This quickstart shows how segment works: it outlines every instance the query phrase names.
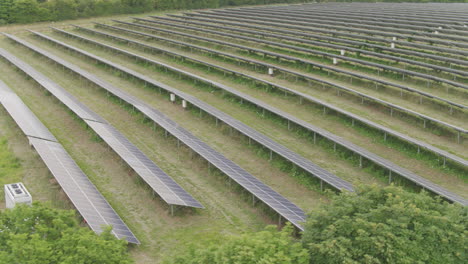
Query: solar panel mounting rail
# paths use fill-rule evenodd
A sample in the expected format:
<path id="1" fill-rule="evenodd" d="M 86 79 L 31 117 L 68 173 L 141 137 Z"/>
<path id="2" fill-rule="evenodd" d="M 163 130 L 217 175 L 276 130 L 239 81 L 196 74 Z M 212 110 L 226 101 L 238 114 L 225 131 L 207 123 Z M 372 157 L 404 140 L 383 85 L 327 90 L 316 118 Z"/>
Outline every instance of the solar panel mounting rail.
<path id="1" fill-rule="evenodd" d="M 449 57 L 420 52 L 413 51 L 405 49 L 396 48 L 358 41 L 329 37 L 321 35 L 317 35 L 297 31 L 285 30 L 278 28 L 259 26 L 245 23 L 233 22 L 229 22 L 224 19 L 222 20 L 215 20 L 199 19 L 197 20 L 213 23 L 220 23 L 224 25 L 230 25 L 236 27 L 223 27 L 223 29 L 245 33 L 287 40 L 335 49 L 342 49 L 346 51 L 358 52 L 361 54 L 367 54 L 376 57 L 386 58 L 398 62 L 405 62 L 409 64 L 417 65 L 423 67 L 439 70 L 464 76 L 468 75 L 466 72 L 439 65 L 426 63 L 409 59 L 399 56 L 385 54 L 360 48 L 356 48 L 339 44 L 329 43 L 331 42 L 335 42 L 361 46 L 365 46 L 400 54 L 404 54 L 421 57 L 425 59 L 429 58 L 446 63 L 448 62 L 459 65 L 468 65 L 468 61 Z M 297 36 L 312 38 L 316 39 L 315 41 L 310 39 L 298 38 Z M 287 35 L 273 34 L 267 32 L 282 33 Z M 184 18 L 183 16 L 178 16 L 174 15 L 171 17 Z M 246 30 L 241 28 L 246 28 L 257 29 L 255 30 Z M 322 42 L 325 40 L 329 40 L 329 42 Z M 209 27 L 211 25 L 205 25 Z"/>
<path id="2" fill-rule="evenodd" d="M 419 148 L 425 149 L 436 154 L 446 158 L 466 167 L 468 167 L 468 162 L 464 159 L 449 153 L 431 145 L 398 132 L 366 119 L 318 99 L 310 95 L 302 93 L 278 84 L 226 68 L 176 53 L 158 47 L 154 47 L 140 42 L 131 40 L 102 32 L 93 30 L 86 28 L 75 26 L 79 29 L 93 33 L 103 35 L 110 38 L 142 46 L 146 49 L 152 49 L 169 54 L 175 57 L 179 57 L 202 64 L 210 68 L 216 68 L 224 72 L 228 72 L 254 81 L 263 83 L 304 99 L 315 104 L 318 104 L 352 119 L 360 122 L 366 125 L 377 129 L 386 134 L 391 135 L 411 144 L 415 145 Z M 439 123 L 456 130 L 460 133 L 466 134 L 468 132 L 462 128 L 457 127 L 423 115 L 428 120 Z M 84 41 L 90 41 L 88 39 L 65 31 L 60 30 L 56 31 L 69 36 L 74 37 Z M 98 45 L 95 41 L 89 43 Z"/>
<path id="3" fill-rule="evenodd" d="M 406 29 L 395 27 L 391 24 L 387 23 L 376 23 L 366 24 L 359 23 L 338 21 L 331 16 L 324 16 L 316 15 L 315 18 L 303 18 L 299 21 L 297 20 L 293 23 L 289 22 L 289 24 L 308 25 L 304 22 L 308 22 L 316 24 L 332 24 L 360 29 L 361 28 L 373 30 L 381 30 L 387 32 L 394 32 L 399 33 L 398 35 L 402 36 L 413 37 L 413 36 L 434 38 L 439 39 L 448 39 L 458 41 L 463 41 L 464 36 L 468 35 L 465 32 L 447 29 L 438 31 L 442 34 L 434 34 L 434 28 L 426 27 L 423 29 L 427 31 L 419 31 L 412 29 Z M 227 15 L 235 14 L 241 16 L 254 16 L 257 18 L 273 19 L 273 21 L 291 21 L 291 17 L 287 17 L 262 13 L 257 11 L 245 10 L 240 11 L 233 9 L 220 9 L 222 10 L 196 11 L 199 13 L 213 13 Z M 417 28 L 421 30 L 421 26 Z"/>
<path id="4" fill-rule="evenodd" d="M 189 194 L 168 175 L 152 161 L 140 150 L 130 142 L 127 138 L 101 117 L 86 106 L 78 101 L 74 96 L 67 92 L 60 86 L 25 63 L 12 55 L 4 52 L 0 55 L 33 79 L 52 94 L 77 115 L 103 139 L 109 146 L 112 149 L 150 186 L 152 190 L 160 196 L 165 202 L 171 206 L 171 212 L 173 205 L 200 208 L 204 208 L 201 204 Z M 33 47 L 32 45 L 12 35 L 4 33 L 8 38 L 27 47 Z M 53 54 L 47 54 L 49 57 Z"/>
<path id="5" fill-rule="evenodd" d="M 355 39 L 363 39 L 369 41 L 383 43 L 390 43 L 394 42 L 399 46 L 403 46 L 407 47 L 418 48 L 426 50 L 438 51 L 443 52 L 455 54 L 466 54 L 466 51 L 444 47 L 426 44 L 417 43 L 413 42 L 397 40 L 396 41 L 390 38 L 385 38 L 366 35 L 359 35 L 350 33 L 343 31 L 337 31 L 325 29 L 317 28 L 312 29 L 311 27 L 308 31 L 311 32 L 317 32 L 337 36 Z M 298 13 L 295 10 L 294 13 Z"/>
<path id="6" fill-rule="evenodd" d="M 304 211 L 260 181 L 236 164 L 232 162 L 184 129 L 179 125 L 161 113 L 140 100 L 125 93 L 117 89 L 110 89 L 110 85 L 101 82 L 101 87 L 107 90 L 115 96 L 132 105 L 150 119 L 175 137 L 205 159 L 211 164 L 217 168 L 275 211 L 299 229 L 303 230 L 302 224 L 305 220 L 305 215 Z M 149 83 L 153 83 L 159 85 L 158 82 L 116 64 L 108 65 L 129 73 L 133 72 L 133 77 L 145 79 Z M 79 51 L 71 46 L 53 39 L 40 33 L 31 31 L 32 33 L 45 38 L 52 42 L 72 50 Z M 108 63 L 96 56 L 93 57 L 97 60 L 104 63 Z M 89 56 L 94 56 L 87 52 L 81 51 L 83 55 Z"/>
<path id="7" fill-rule="evenodd" d="M 466 200 L 459 196 L 399 166 L 345 140 L 329 132 L 298 119 L 288 114 L 267 105 L 253 98 L 252 99 L 247 96 L 241 96 L 246 100 L 287 120 L 327 139 L 346 148 L 351 151 L 389 170 L 389 180 L 391 181 L 392 175 L 392 171 L 397 174 L 432 192 L 433 192 L 450 201 L 463 204 L 467 204 Z M 99 61 L 112 67 L 117 69 L 122 67 L 93 55 L 91 55 L 83 50 L 78 53 L 91 57 L 94 60 Z M 36 34 L 53 42 L 68 48 L 69 49 L 77 51 L 78 49 L 38 33 Z M 130 75 L 148 83 L 154 82 L 154 81 L 138 73 L 132 73 Z M 167 92 L 171 89 L 163 84 L 156 84 L 155 86 L 164 88 Z M 219 87 L 223 87 L 223 89 L 230 90 L 231 93 L 239 93 L 223 85 L 219 85 Z M 141 60 L 152 61 L 139 55 L 133 55 Z M 208 80 L 205 82 L 210 83 L 214 86 L 218 86 L 215 82 Z M 125 70 L 128 72 L 134 72 L 130 70 Z M 200 76 L 198 80 L 202 80 Z M 98 43 L 102 45 L 106 44 Z"/>
<path id="8" fill-rule="evenodd" d="M 248 37 L 243 35 L 227 33 L 218 31 L 202 29 L 198 28 L 199 31 L 204 32 L 208 32 L 219 35 L 236 39 L 241 39 L 247 41 L 255 42 L 303 52 L 318 55 L 332 59 L 334 58 L 359 64 L 367 67 L 376 68 L 379 74 L 380 69 L 395 72 L 404 75 L 417 77 L 423 79 L 446 84 L 457 88 L 468 89 L 468 85 L 461 83 L 427 74 L 404 69 L 377 63 L 349 57 L 337 54 L 319 51 L 313 49 L 287 44 L 252 37 Z M 198 20 L 190 17 L 185 16 L 181 18 L 191 20 Z M 222 26 L 210 26 L 215 28 L 222 29 Z M 232 20 L 230 17 L 222 17 L 226 20 Z M 176 15 L 167 15 L 173 17 L 181 17 Z M 151 16 L 153 18 L 162 19 L 159 17 Z M 191 12 L 190 15 L 194 15 Z M 192 21 L 191 24 L 195 24 Z"/>
<path id="9" fill-rule="evenodd" d="M 139 240 L 135 236 L 99 191 L 93 184 L 58 141 L 34 114 L 12 90 L 4 83 L 0 79 L 0 102 L 26 136 L 28 137 L 30 143 L 35 149 L 74 206 L 92 230 L 99 234 L 103 231 L 103 227 L 109 225 L 113 227 L 111 233 L 119 239 L 126 239 L 129 243 L 140 244 Z M 4 55 L 8 55 L 6 51 L 0 48 L 0 54 Z"/>
<path id="10" fill-rule="evenodd" d="M 468 108 L 468 107 L 462 104 L 456 103 L 446 99 L 406 86 L 387 81 L 358 73 L 353 72 L 322 64 L 317 63 L 312 61 L 278 53 L 246 46 L 235 44 L 228 42 L 216 40 L 178 32 L 155 27 L 148 26 L 143 24 L 137 24 L 114 20 L 113 21 L 115 22 L 143 28 L 151 30 L 164 32 L 176 35 L 179 35 L 208 42 L 221 44 L 223 45 L 253 52 L 261 53 L 267 55 L 277 58 L 298 62 L 322 69 L 341 74 L 349 75 L 351 77 L 355 77 L 375 83 L 377 88 L 377 84 L 386 85 L 401 89 L 401 90 L 419 94 L 421 96 L 419 101 L 422 101 L 422 96 L 440 101 L 450 105 L 450 112 L 453 106 L 460 108 Z M 138 18 L 132 18 L 139 21 L 150 21 L 153 23 L 165 25 L 173 27 L 187 28 L 187 29 L 200 31 L 200 28 L 191 27 L 163 22 L 154 21 Z M 175 19 L 164 19 L 176 22 L 183 22 Z"/>
<path id="11" fill-rule="evenodd" d="M 97 26 L 121 32 L 122 31 L 135 35 L 148 37 L 184 47 L 188 47 L 191 49 L 197 49 L 210 54 L 216 54 L 221 56 L 250 64 L 257 65 L 267 68 L 275 69 L 280 72 L 287 73 L 293 76 L 299 77 L 309 81 L 320 82 L 318 83 L 329 85 L 337 89 L 337 93 L 344 92 L 352 95 L 356 95 L 362 99 L 362 103 L 364 103 L 364 98 L 368 100 L 390 109 L 390 115 L 395 111 L 421 118 L 421 119 L 436 123 L 443 127 L 450 127 L 458 132 L 457 135 L 457 140 L 460 144 L 460 133 L 464 133 L 464 130 L 457 127 L 414 111 L 388 102 L 347 87 L 328 81 L 317 78 L 284 68 L 280 66 L 236 55 L 215 50 L 208 48 L 158 36 L 128 29 L 103 24 L 99 23 L 95 23 Z M 76 28 L 90 32 L 97 32 L 90 29 L 81 27 L 74 25 Z M 157 49 L 162 51 L 162 49 L 152 46 L 144 45 L 145 48 Z M 167 51 L 163 51 L 169 54 L 180 57 L 182 55 Z M 117 38 L 117 36 L 111 36 L 106 33 L 101 32 L 98 34 L 105 34 L 110 37 Z M 119 40 L 129 41 L 130 40 L 118 37 Z M 427 121 L 423 121 L 424 127 Z M 192 60 L 196 62 L 200 60 Z M 452 113 L 454 111 L 450 108 Z"/>
<path id="12" fill-rule="evenodd" d="M 466 38 L 459 37 L 455 37 L 448 35 L 444 35 L 447 39 L 451 39 L 456 41 L 447 41 L 442 39 L 436 38 L 431 38 L 415 36 L 414 35 L 408 36 L 403 34 L 391 32 L 390 34 L 385 31 L 381 31 L 362 29 L 344 26 L 336 26 L 330 25 L 333 23 L 319 23 L 322 21 L 318 20 L 314 24 L 315 27 L 333 29 L 339 31 L 343 31 L 352 32 L 370 35 L 375 35 L 387 37 L 396 37 L 402 39 L 410 38 L 414 40 L 423 42 L 439 44 L 439 45 L 454 46 L 461 48 L 467 48 L 468 44 L 466 44 Z M 288 20 L 276 19 L 269 19 L 275 22 L 267 22 L 271 25 L 274 25 L 286 28 L 298 29 L 306 31 L 310 30 L 313 31 L 314 29 L 307 23 L 295 22 L 294 25 L 288 25 Z M 227 18 L 231 17 L 256 19 L 256 16 L 245 16 L 233 14 L 229 14 L 229 16 L 225 15 L 223 16 Z M 198 15 L 203 16 L 199 14 L 191 13 L 185 13 L 183 14 Z M 208 15 L 203 15 L 204 17 L 208 17 Z"/>

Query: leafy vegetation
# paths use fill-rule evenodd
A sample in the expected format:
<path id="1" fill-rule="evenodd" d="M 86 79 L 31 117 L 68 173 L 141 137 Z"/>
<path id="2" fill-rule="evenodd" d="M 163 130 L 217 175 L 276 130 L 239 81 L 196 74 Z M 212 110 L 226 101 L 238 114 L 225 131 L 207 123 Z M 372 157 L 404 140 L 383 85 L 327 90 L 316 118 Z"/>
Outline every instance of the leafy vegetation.
<path id="1" fill-rule="evenodd" d="M 46 21 L 56 21 L 72 19 L 117 14 L 126 14 L 147 12 L 153 10 L 195 9 L 204 8 L 215 8 L 223 6 L 230 6 L 256 4 L 288 3 L 299 2 L 305 2 L 297 0 L 199 0 L 195 1 L 191 0 L 46 0 L 0 0 L 0 25 L 4 24 L 19 23 L 28 23 Z"/>
<path id="2" fill-rule="evenodd" d="M 304 264 L 309 263 L 309 256 L 306 249 L 302 248 L 301 244 L 292 238 L 293 228 L 291 225 L 287 225 L 279 232 L 276 226 L 267 226 L 264 231 L 253 233 L 248 233 L 238 236 L 227 236 L 215 239 L 207 245 L 202 245 L 192 246 L 189 251 L 182 255 L 169 260 L 165 263 L 190 264 L 204 264 L 208 263 L 215 264 L 231 264 L 244 263 L 275 264 L 279 263 L 286 264 Z"/>
<path id="3" fill-rule="evenodd" d="M 399 187 L 391 186 L 383 188 L 375 186 L 363 186 L 355 193 L 343 193 L 333 198 L 331 203 L 322 205 L 322 208 L 311 213 L 306 223 L 301 244 L 294 240 L 292 226 L 286 225 L 281 232 L 271 225 L 263 231 L 256 233 L 249 233 L 239 236 L 227 236 L 207 239 L 208 241 L 191 246 L 188 251 L 173 259 L 166 261 L 167 264 L 236 263 L 296 263 L 403 263 L 462 263 L 466 256 L 467 215 L 468 211 L 465 207 L 446 203 L 425 193 L 414 193 L 408 192 Z"/>
<path id="4" fill-rule="evenodd" d="M 312 261 L 316 263 L 463 263 L 466 258 L 467 215 L 468 209 L 461 206 L 449 204 L 433 198 L 425 193 L 413 193 L 407 192 L 400 188 L 392 186 L 381 188 L 368 186 L 362 188 L 355 194 L 345 193 L 334 198 L 332 203 L 324 206 L 310 216 L 305 226 L 305 231 L 303 235 L 303 244 L 309 251 Z"/>
<path id="5" fill-rule="evenodd" d="M 87 227 L 81 227 L 74 214 L 74 210 L 64 210 L 54 209 L 45 204 L 35 202 L 32 207 L 22 205 L 0 212 L 0 263 L 33 263 L 37 264 L 70 263 L 133 263 L 127 252 L 126 241 L 116 239 L 111 233 L 111 229 L 107 228 L 101 235 L 97 235 Z"/>

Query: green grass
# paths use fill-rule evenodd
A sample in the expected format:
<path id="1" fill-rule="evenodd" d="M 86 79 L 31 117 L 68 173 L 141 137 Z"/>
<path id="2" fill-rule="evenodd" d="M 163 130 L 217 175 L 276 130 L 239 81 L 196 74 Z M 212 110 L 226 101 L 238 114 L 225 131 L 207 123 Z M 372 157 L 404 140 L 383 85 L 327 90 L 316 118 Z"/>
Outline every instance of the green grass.
<path id="1" fill-rule="evenodd" d="M 361 134 L 374 139 L 379 143 L 397 149 L 408 157 L 423 161 L 429 165 L 450 174 L 455 174 L 457 177 L 462 178 L 466 171 L 462 168 L 458 168 L 455 164 L 450 164 L 455 166 L 443 166 L 434 154 L 428 153 L 421 153 L 417 154 L 417 148 L 396 138 L 389 139 L 385 141 L 383 140 L 382 133 L 373 129 L 368 127 L 365 129 L 360 129 L 360 125 L 352 127 Z M 182 61 L 175 59 L 170 60 L 181 65 L 189 66 L 196 69 L 208 72 L 206 66 L 186 60 Z M 162 73 L 166 73 L 166 70 L 157 65 L 148 65 L 148 62 L 140 61 L 136 63 L 143 67 Z M 228 78 L 237 83 L 247 85 L 251 88 L 258 88 L 251 82 L 242 78 L 228 75 Z M 212 87 L 198 81 L 194 86 L 209 92 L 213 91 Z M 345 117 L 338 118 L 331 117 L 345 123 L 350 123 L 349 119 Z M 210 73 L 215 74 L 222 75 L 221 71 L 211 70 Z M 173 75 L 174 77 L 178 76 L 178 73 L 169 71 L 168 73 Z M 193 81 L 189 78 L 184 76 L 182 78 L 189 82 Z M 268 94 L 270 94 L 276 90 L 278 94 L 282 94 L 282 92 L 275 89 Z M 434 133 L 442 133 L 434 129 L 430 129 Z M 254 106 L 254 111 L 259 110 Z M 305 184 L 310 186 L 310 182 Z M 247 105 L 240 105 L 244 107 Z"/>
<path id="2" fill-rule="evenodd" d="M 3 185 L 11 183 L 20 182 L 22 179 L 23 171 L 20 160 L 14 156 L 13 152 L 10 150 L 7 139 L 3 137 L 0 137 L 0 186 L 2 186 L 0 193 L 0 201 L 4 201 L 4 192 Z"/>
<path id="3" fill-rule="evenodd" d="M 414 148 L 405 143 L 394 142 L 390 139 L 386 141 L 377 141 L 378 143 L 386 145 L 399 150 L 407 156 L 421 160 L 433 167 L 444 170 L 443 172 L 456 175 L 460 178 L 463 178 L 464 170 L 452 169 L 441 165 L 440 163 L 434 164 L 433 157 L 430 157 L 430 153 L 422 153 L 418 155 L 414 155 Z M 358 164 L 357 156 L 345 149 L 338 148 L 336 153 L 341 159 L 346 160 L 354 165 Z M 290 175 L 292 175 L 302 183 L 309 188 L 317 190 L 313 179 L 311 180 L 310 176 L 303 175 L 303 173 L 292 172 Z M 179 74 L 171 71 L 166 72 L 165 68 L 155 65 L 148 65 L 147 62 L 136 63 L 141 66 L 154 71 L 166 74 L 171 74 L 176 78 Z M 366 171 L 370 172 L 379 178 L 385 178 L 387 173 L 377 166 L 368 164 Z M 193 86 L 206 91 L 211 92 L 217 89 L 198 81 Z M 200 68 L 206 71 L 206 67 L 191 65 L 192 63 L 178 61 L 175 59 L 172 60 L 184 65 L 189 65 L 196 68 Z M 321 147 L 326 150 L 333 149 L 333 143 L 328 142 L 327 146 L 322 145 Z M 373 131 L 373 135 L 371 138 L 375 139 L 382 136 L 379 136 L 377 131 Z M 182 79 L 186 82 L 192 83 L 192 81 L 189 77 L 183 76 Z M 267 113 L 268 119 L 279 119 L 277 117 Z M 370 136 L 366 131 L 362 131 L 358 129 L 358 132 L 363 135 Z M 248 108 L 250 108 L 258 114 L 258 109 L 255 105 Z M 411 183 L 403 183 L 403 179 L 398 180 L 405 185 L 413 187 Z M 245 103 L 239 105 L 242 107 L 248 107 L 249 104 Z M 238 99 L 236 98 L 227 99 L 230 101 L 238 101 Z M 246 80 L 239 79 L 235 82 L 246 82 Z M 279 123 L 285 123 L 284 120 L 275 120 Z M 341 122 L 347 122 L 346 118 L 342 118 Z M 332 118 L 339 120 L 339 117 L 333 116 Z M 224 95 L 225 99 L 230 96 Z M 283 167 L 284 165 L 279 164 L 279 167 Z M 127 55 L 123 55 L 123 57 L 127 57 Z M 328 145 L 331 143 L 331 147 Z M 288 169 L 292 169 L 290 166 Z M 380 180 L 387 181 L 382 179 Z"/>
<path id="4" fill-rule="evenodd" d="M 287 61 L 258 54 L 232 48 L 228 48 L 217 44 L 208 44 L 203 41 L 190 39 L 185 37 L 175 36 L 176 39 L 183 40 L 192 43 L 224 51 L 228 50 L 232 50 L 237 54 L 256 59 L 289 67 L 300 70 L 306 69 L 307 72 L 324 77 L 333 79 L 338 81 L 349 82 L 350 77 L 342 74 L 331 71 L 312 69 L 311 65 Z M 398 97 L 402 91 L 406 99 L 412 101 L 419 101 L 419 96 L 413 93 L 394 88 L 381 84 L 376 85 L 371 81 L 352 77 L 353 85 L 369 88 L 377 88 L 385 91 L 385 92 L 394 96 L 398 95 Z M 423 101 L 431 101 L 430 104 L 426 103 L 425 104 L 438 110 L 442 108 L 449 110 L 449 106 L 443 102 L 427 98 Z M 360 69 L 365 72 L 375 74 L 377 70 L 355 65 L 356 64 L 349 65 L 345 63 L 341 63 L 342 66 L 355 70 Z M 427 81 L 416 78 L 410 80 L 407 75 L 404 82 L 408 83 L 408 81 L 418 84 L 422 87 L 427 85 Z M 287 52 L 289 55 L 296 54 L 292 51 L 265 46 L 263 49 L 282 53 Z M 381 76 L 387 75 L 390 77 L 392 76 L 398 80 L 401 80 L 401 74 L 393 73 L 386 71 L 380 71 Z M 316 61 L 326 64 L 330 63 L 330 59 L 324 59 L 320 56 L 315 58 Z M 449 90 L 450 93 L 461 92 L 457 87 Z M 174 38 L 175 37 L 165 33 L 159 33 L 159 35 Z M 298 53 L 297 56 L 304 57 L 304 53 Z M 153 30 L 144 29 L 147 31 L 154 32 Z M 436 90 L 431 89 L 431 93 Z M 466 96 L 466 93 L 461 93 L 465 96 Z M 439 95 L 443 97 L 444 93 Z M 431 87 L 434 88 L 434 87 L 431 83 Z"/>

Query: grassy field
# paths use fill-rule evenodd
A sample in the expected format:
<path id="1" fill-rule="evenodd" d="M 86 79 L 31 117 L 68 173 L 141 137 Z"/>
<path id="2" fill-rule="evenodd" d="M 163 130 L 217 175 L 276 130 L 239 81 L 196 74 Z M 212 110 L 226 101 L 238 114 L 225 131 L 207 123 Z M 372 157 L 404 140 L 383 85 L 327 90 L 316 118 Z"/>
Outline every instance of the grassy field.
<path id="1" fill-rule="evenodd" d="M 181 209 L 171 216 L 170 209 L 161 199 L 157 198 L 130 168 L 74 114 L 51 95 L 4 60 L 0 59 L 1 79 L 12 88 L 50 130 L 140 240 L 142 245 L 129 247 L 137 263 L 157 263 L 184 250 L 189 244 L 225 234 L 237 234 L 247 231 L 258 231 L 268 224 L 276 224 L 279 219 L 262 205 L 252 205 L 251 196 L 230 183 L 226 177 L 210 169 L 207 163 L 184 146 L 178 148 L 175 138 L 166 138 L 161 129 L 155 129 L 138 113 L 106 95 L 105 91 L 67 71 L 28 49 L 0 36 L 0 46 L 26 62 L 68 91 L 84 104 L 108 121 L 207 208 L 191 210 Z M 143 65 L 129 58 L 51 31 L 49 26 L 71 29 L 67 21 L 59 23 L 41 23 L 30 25 L 0 27 L 0 32 L 11 33 L 80 67 L 157 109 L 309 213 L 328 200 L 332 193 L 321 191 L 319 185 L 308 177 L 285 168 L 285 162 L 277 157 L 270 162 L 268 152 L 258 146 L 248 144 L 248 140 L 237 132 L 231 133 L 227 125 L 217 126 L 213 119 L 192 110 L 184 110 L 180 105 L 170 102 L 168 95 L 76 54 L 33 36 L 26 29 L 37 30 L 59 40 L 121 65 L 192 95 L 244 123 L 336 175 L 356 185 L 365 184 L 388 185 L 386 171 L 359 167 L 356 158 L 348 156 L 322 141 L 316 144 L 300 130 L 291 130 L 279 119 L 263 115 L 261 110 L 241 103 L 213 88 L 195 84 L 192 80 L 182 79 L 161 69 Z M 172 66 L 231 87 L 318 127 L 325 129 L 339 136 L 466 198 L 468 193 L 466 172 L 443 167 L 438 159 L 415 155 L 407 146 L 385 141 L 381 135 L 358 126 L 353 126 L 347 121 L 334 115 L 322 115 L 322 108 L 307 104 L 301 104 L 296 98 L 256 88 L 248 82 L 209 71 L 205 67 L 182 62 L 161 54 L 151 53 L 107 39 L 78 31 L 73 32 Z M 337 96 L 335 91 L 321 89 L 319 85 L 308 86 L 304 83 L 265 75 L 240 65 L 176 47 L 169 44 L 113 32 L 111 33 L 158 47 L 274 82 L 310 95 L 378 123 L 449 151 L 464 158 L 468 157 L 466 140 L 459 145 L 449 136 L 422 128 L 420 124 L 394 117 L 370 105 L 363 105 L 343 96 Z M 0 183 L 23 181 L 35 200 L 48 201 L 58 208 L 73 208 L 38 156 L 29 146 L 26 138 L 5 110 L 0 107 Z M 427 104 L 418 104 L 411 100 L 373 90 L 355 83 L 351 84 L 341 79 L 289 65 L 281 66 L 337 83 L 466 128 L 466 116 L 444 113 Z M 111 19 L 126 19 L 127 15 L 105 18 L 77 20 L 72 24 L 91 27 L 93 21 L 107 22 Z M 244 56 L 245 54 L 228 48 L 194 41 L 194 43 Z M 458 96 L 436 92 L 445 98 L 462 101 Z M 415 87 L 435 92 L 416 83 L 410 83 Z M 253 47 L 253 43 L 238 42 Z"/>

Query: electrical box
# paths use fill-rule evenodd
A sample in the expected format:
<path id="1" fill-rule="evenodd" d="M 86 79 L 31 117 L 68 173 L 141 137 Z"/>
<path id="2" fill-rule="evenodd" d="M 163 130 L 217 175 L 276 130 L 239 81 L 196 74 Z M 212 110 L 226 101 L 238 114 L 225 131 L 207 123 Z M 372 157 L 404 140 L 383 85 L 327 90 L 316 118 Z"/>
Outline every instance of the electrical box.
<path id="1" fill-rule="evenodd" d="M 272 68 L 268 68 L 268 73 L 269 75 L 273 75 L 274 71 L 274 69 Z"/>
<path id="2" fill-rule="evenodd" d="M 14 208 L 16 204 L 20 204 L 21 203 L 31 205 L 32 203 L 32 198 L 30 194 L 27 190 L 22 183 L 11 183 L 13 184 L 8 184 L 4 186 L 5 198 L 6 204 L 6 208 Z"/>

